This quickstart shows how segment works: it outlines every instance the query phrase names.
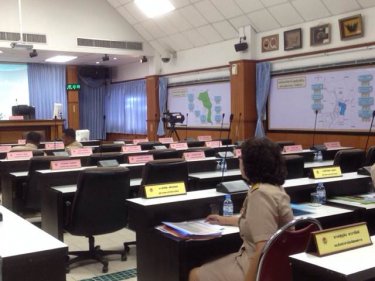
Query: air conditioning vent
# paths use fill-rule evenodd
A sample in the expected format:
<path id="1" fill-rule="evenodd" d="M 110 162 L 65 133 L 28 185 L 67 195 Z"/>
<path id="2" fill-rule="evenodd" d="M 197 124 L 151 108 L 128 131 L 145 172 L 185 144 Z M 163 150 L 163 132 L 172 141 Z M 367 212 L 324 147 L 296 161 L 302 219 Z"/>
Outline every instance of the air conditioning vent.
<path id="1" fill-rule="evenodd" d="M 46 35 L 40 34 L 36 34 L 24 33 L 23 36 L 23 42 L 38 43 L 45 43 L 47 42 L 46 37 Z M 9 41 L 20 41 L 20 33 L 0 31 L 0 40 Z"/>
<path id="2" fill-rule="evenodd" d="M 105 48 L 125 49 L 130 50 L 143 50 L 143 46 L 142 42 L 137 42 L 117 41 L 101 40 L 93 39 L 81 38 L 77 38 L 77 45 L 80 46 L 94 47 Z"/>

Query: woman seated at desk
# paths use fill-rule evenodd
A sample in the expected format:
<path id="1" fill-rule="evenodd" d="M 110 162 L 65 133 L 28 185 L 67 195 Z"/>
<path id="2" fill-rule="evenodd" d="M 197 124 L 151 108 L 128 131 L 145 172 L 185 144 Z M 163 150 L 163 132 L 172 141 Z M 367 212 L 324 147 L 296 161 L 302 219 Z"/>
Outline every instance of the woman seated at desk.
<path id="1" fill-rule="evenodd" d="M 189 281 L 245 281 L 255 280 L 258 261 L 262 250 L 267 240 L 281 227 L 293 219 L 293 215 L 290 205 L 290 199 L 281 186 L 282 186 L 285 180 L 287 172 L 285 164 L 280 152 L 279 146 L 266 138 L 249 140 L 243 143 L 241 148 L 242 156 L 240 159 L 240 167 L 243 178 L 247 180 L 251 187 L 245 200 L 242 208 L 240 216 L 225 217 L 217 215 L 209 215 L 206 220 L 214 224 L 239 226 L 241 238 L 243 239 L 243 244 L 239 251 L 203 265 L 190 271 L 189 277 Z"/>

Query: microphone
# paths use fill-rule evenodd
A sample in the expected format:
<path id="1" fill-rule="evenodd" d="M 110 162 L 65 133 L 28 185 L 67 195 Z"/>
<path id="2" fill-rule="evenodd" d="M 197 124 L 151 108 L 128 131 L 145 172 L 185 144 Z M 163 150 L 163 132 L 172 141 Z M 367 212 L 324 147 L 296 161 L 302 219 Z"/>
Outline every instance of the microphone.
<path id="1" fill-rule="evenodd" d="M 234 116 L 234 115 L 232 112 L 229 119 L 229 128 L 227 137 L 228 143 L 229 145 L 229 140 L 230 136 L 231 128 Z"/>
<path id="2" fill-rule="evenodd" d="M 371 131 L 373 124 L 375 116 L 375 109 L 372 113 L 372 118 L 371 122 L 367 136 L 367 138 L 365 147 L 364 149 L 366 153 L 368 145 L 368 144 L 371 132 Z"/>
<path id="3" fill-rule="evenodd" d="M 155 130 L 154 141 L 157 141 L 157 135 L 158 137 L 157 132 L 158 134 L 159 121 L 157 113 L 155 113 L 155 125 L 156 123 Z"/>
<path id="4" fill-rule="evenodd" d="M 106 138 L 106 115 L 103 115 L 103 119 L 102 134 L 102 140 L 105 140 Z"/>
<path id="5" fill-rule="evenodd" d="M 225 118 L 225 113 L 223 113 L 222 116 L 220 129 L 219 140 L 221 140 L 223 126 L 224 116 Z"/>
<path id="6" fill-rule="evenodd" d="M 318 150 L 318 149 L 315 145 L 315 140 L 316 128 L 317 122 L 318 110 L 315 110 L 315 120 L 314 125 L 313 136 L 311 150 Z"/>
<path id="7" fill-rule="evenodd" d="M 187 142 L 187 136 L 188 132 L 187 127 L 188 129 L 188 116 L 189 116 L 187 112 L 186 114 L 186 120 L 185 135 L 185 139 Z"/>

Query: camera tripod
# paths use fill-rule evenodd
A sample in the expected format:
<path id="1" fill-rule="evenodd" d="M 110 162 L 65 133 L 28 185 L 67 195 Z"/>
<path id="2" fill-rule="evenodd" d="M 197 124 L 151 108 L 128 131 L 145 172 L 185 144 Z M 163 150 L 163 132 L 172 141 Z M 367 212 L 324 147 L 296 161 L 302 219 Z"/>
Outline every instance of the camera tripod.
<path id="1" fill-rule="evenodd" d="M 173 135 L 174 133 L 178 141 L 180 141 L 180 139 L 177 131 L 176 130 L 175 125 L 177 124 L 173 123 L 170 123 L 170 127 L 168 128 L 167 137 L 173 137 Z"/>

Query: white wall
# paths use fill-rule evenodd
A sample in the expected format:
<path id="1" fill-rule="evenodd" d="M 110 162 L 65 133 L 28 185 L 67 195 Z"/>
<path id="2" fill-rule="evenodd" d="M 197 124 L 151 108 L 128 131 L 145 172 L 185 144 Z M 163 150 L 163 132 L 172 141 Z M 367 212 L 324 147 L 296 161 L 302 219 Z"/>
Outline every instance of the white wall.
<path id="1" fill-rule="evenodd" d="M 231 40 L 198 48 L 182 51 L 177 53 L 177 58 L 173 59 L 168 63 L 161 63 L 160 67 L 143 68 L 144 72 L 137 72 L 137 74 L 144 76 L 155 74 L 165 74 L 225 65 L 232 61 L 243 59 L 253 59 L 257 60 L 322 50 L 375 41 L 375 8 L 370 8 L 359 12 L 342 15 L 298 25 L 273 31 L 255 34 L 251 28 L 247 27 L 245 32 L 249 46 L 249 50 L 245 52 L 235 52 L 234 45 L 239 40 Z M 349 50 L 332 54 L 321 54 L 313 56 L 279 60 L 272 62 L 273 70 L 278 70 L 331 63 L 364 59 L 371 58 L 375 58 L 375 49 L 368 49 L 364 50 Z M 356 14 L 362 14 L 364 31 L 364 37 L 345 41 L 341 41 L 338 23 L 338 19 Z M 331 43 L 326 45 L 318 46 L 310 46 L 310 27 L 327 23 L 331 23 Z M 303 37 L 303 48 L 298 50 L 290 51 L 283 51 L 283 31 L 302 27 Z M 261 37 L 279 33 L 280 47 L 278 51 L 263 53 L 261 51 Z M 120 76 L 125 80 L 129 77 L 127 72 Z M 154 60 L 158 60 L 157 56 Z M 148 72 L 153 70 L 155 72 Z"/>
<path id="2" fill-rule="evenodd" d="M 43 44 L 33 44 L 37 49 L 58 50 L 76 52 L 93 52 L 115 54 L 130 54 L 139 55 L 139 51 L 127 51 L 115 49 L 84 47 L 77 47 L 76 37 L 108 40 L 144 42 L 143 39 L 107 1 L 101 0 L 66 0 L 62 1 L 50 0 L 22 0 L 23 33 L 47 34 L 47 45 Z M 20 32 L 17 0 L 0 0 L 0 31 L 15 32 Z M 153 55 L 155 53 L 148 43 L 144 43 L 144 52 L 149 55 Z M 0 42 L 0 47 L 9 47 L 9 42 Z"/>

